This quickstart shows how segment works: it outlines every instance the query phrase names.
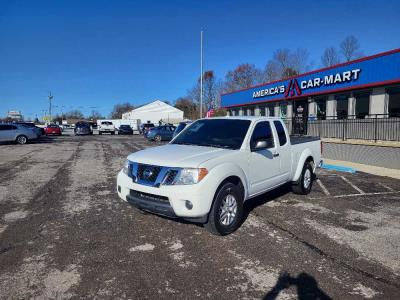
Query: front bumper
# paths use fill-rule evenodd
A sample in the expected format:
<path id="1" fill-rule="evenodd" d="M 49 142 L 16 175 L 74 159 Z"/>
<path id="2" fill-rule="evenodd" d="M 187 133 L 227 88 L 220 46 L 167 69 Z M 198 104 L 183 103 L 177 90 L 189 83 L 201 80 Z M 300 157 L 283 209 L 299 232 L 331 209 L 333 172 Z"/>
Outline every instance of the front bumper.
<path id="1" fill-rule="evenodd" d="M 148 186 L 136 183 L 129 177 L 120 170 L 117 179 L 117 190 L 120 198 L 141 209 L 154 213 L 174 218 L 181 218 L 203 223 L 207 221 L 207 217 L 211 207 L 215 192 L 217 187 L 208 175 L 199 183 L 191 185 L 162 185 L 159 187 Z M 141 193 L 158 199 L 155 201 L 137 195 Z M 187 201 L 191 201 L 192 207 L 188 209 Z M 160 201 L 161 198 L 165 201 Z"/>

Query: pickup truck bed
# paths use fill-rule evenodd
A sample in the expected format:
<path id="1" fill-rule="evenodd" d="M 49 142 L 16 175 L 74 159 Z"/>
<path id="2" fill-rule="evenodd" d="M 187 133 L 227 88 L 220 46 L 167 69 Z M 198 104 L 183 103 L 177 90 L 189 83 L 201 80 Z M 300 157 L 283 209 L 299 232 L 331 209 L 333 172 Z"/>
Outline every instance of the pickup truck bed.
<path id="1" fill-rule="evenodd" d="M 315 141 L 321 140 L 319 139 L 321 138 L 312 136 L 296 135 L 290 135 L 290 139 L 291 145 L 293 145 L 310 142 Z"/>

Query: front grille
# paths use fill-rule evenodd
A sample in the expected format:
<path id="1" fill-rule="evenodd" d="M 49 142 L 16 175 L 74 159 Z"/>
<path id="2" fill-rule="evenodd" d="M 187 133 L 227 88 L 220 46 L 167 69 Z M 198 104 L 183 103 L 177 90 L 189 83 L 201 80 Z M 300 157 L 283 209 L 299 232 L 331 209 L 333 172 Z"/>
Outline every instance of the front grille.
<path id="1" fill-rule="evenodd" d="M 174 181 L 178 173 L 178 171 L 176 170 L 169 170 L 167 174 L 164 181 L 164 184 L 169 185 L 173 184 Z"/>
<path id="2" fill-rule="evenodd" d="M 162 196 L 146 193 L 134 190 L 130 190 L 130 195 L 133 197 L 152 202 L 161 203 L 169 203 L 169 201 L 168 197 L 164 196 Z"/>
<path id="3" fill-rule="evenodd" d="M 141 164 L 139 164 L 138 166 L 137 173 L 137 177 L 139 180 L 143 180 L 151 182 L 155 182 L 160 172 L 161 168 L 162 167 L 156 166 Z"/>

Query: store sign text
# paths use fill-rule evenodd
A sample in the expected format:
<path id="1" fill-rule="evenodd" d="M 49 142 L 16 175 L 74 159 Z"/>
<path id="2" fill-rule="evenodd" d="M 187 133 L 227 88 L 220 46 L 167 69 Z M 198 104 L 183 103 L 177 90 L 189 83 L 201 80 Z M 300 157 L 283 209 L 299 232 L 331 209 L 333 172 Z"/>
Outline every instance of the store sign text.
<path id="1" fill-rule="evenodd" d="M 279 85 L 274 87 L 259 90 L 253 92 L 253 98 L 258 98 L 262 97 L 275 95 L 280 94 L 284 94 L 285 97 L 300 96 L 304 90 L 339 84 L 358 80 L 361 69 L 354 69 L 334 74 L 313 78 L 308 80 L 304 80 L 299 83 L 297 79 L 291 79 L 287 86 L 283 85 Z"/>

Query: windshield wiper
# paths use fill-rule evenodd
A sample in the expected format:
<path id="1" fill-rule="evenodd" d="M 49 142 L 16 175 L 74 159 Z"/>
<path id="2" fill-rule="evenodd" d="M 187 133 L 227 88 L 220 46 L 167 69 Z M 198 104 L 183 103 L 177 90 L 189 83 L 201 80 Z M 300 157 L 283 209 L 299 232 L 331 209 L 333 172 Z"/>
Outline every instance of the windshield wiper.
<path id="1" fill-rule="evenodd" d="M 212 144 L 198 144 L 198 146 L 203 146 L 208 147 L 219 148 L 230 149 L 231 147 L 226 145 Z"/>
<path id="2" fill-rule="evenodd" d="M 185 142 L 175 142 L 172 144 L 185 145 L 197 145 L 195 144 Z"/>

